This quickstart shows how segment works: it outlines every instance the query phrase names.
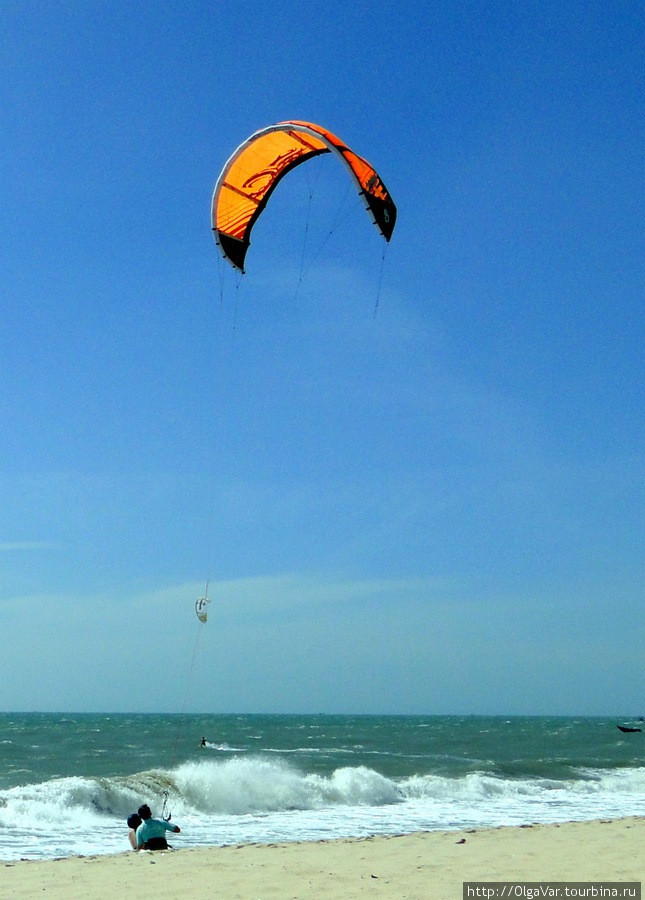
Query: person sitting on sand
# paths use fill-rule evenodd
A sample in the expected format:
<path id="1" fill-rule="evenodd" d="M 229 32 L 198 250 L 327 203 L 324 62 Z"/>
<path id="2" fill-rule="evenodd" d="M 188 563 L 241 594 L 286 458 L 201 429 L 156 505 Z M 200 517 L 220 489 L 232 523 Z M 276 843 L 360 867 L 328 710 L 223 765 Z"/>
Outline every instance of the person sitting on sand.
<path id="1" fill-rule="evenodd" d="M 137 849 L 155 850 L 168 849 L 168 845 L 164 835 L 167 830 L 176 833 L 180 833 L 180 828 L 171 824 L 165 820 L 153 819 L 151 811 L 148 805 L 144 805 L 139 808 L 138 813 L 143 822 L 138 826 L 136 834 Z"/>
<path id="2" fill-rule="evenodd" d="M 135 813 L 128 817 L 127 822 L 129 829 L 129 840 L 133 850 L 137 850 L 137 845 L 136 832 L 138 827 L 142 821 L 141 817 Z"/>

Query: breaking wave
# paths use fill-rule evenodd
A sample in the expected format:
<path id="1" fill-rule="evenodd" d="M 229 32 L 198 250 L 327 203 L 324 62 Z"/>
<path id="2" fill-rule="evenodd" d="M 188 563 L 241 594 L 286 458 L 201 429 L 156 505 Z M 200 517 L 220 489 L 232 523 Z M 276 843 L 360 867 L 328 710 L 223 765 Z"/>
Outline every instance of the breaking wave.
<path id="1" fill-rule="evenodd" d="M 607 815 L 630 799 L 645 805 L 645 768 L 614 770 L 579 770 L 577 778 L 566 781 L 541 778 L 508 779 L 481 772 L 474 772 L 464 776 L 417 775 L 399 779 L 388 778 L 365 766 L 339 768 L 328 775 L 304 773 L 282 759 L 245 756 L 213 761 L 188 762 L 171 771 L 155 770 L 122 777 L 69 777 L 0 791 L 0 828 L 15 826 L 28 820 L 44 825 L 67 825 L 84 826 L 106 817 L 122 820 L 143 802 L 149 802 L 158 816 L 165 794 L 175 816 L 242 816 L 344 807 L 382 807 L 418 802 L 429 804 L 473 807 L 485 802 L 534 804 L 541 805 L 587 801 Z"/>

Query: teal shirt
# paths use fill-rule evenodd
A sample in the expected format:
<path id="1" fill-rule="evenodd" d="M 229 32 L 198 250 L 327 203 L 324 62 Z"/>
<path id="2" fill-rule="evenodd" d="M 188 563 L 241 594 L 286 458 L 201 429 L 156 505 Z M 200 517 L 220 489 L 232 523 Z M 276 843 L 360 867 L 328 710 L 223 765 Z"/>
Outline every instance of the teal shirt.
<path id="1" fill-rule="evenodd" d="M 137 846 L 140 847 L 145 843 L 152 838 L 163 837 L 166 831 L 173 831 L 175 827 L 168 822 L 151 818 L 143 821 L 141 825 L 137 827 Z"/>

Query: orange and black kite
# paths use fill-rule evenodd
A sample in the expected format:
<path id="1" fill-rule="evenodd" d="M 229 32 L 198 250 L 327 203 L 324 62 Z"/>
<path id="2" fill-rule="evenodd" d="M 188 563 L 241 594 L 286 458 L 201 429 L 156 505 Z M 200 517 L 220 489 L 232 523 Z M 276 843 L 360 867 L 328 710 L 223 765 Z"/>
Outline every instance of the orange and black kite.
<path id="1" fill-rule="evenodd" d="M 244 273 L 244 260 L 249 246 L 251 230 L 265 207 L 272 192 L 282 177 L 296 166 L 320 154 L 332 152 L 338 155 L 350 170 L 364 203 L 374 222 L 386 241 L 390 240 L 396 220 L 396 207 L 378 174 L 366 160 L 358 156 L 330 132 L 315 124 L 298 121 L 286 121 L 257 131 L 237 148 L 225 165 L 216 183 L 212 203 L 212 226 L 216 242 L 225 258 L 236 268 Z"/>

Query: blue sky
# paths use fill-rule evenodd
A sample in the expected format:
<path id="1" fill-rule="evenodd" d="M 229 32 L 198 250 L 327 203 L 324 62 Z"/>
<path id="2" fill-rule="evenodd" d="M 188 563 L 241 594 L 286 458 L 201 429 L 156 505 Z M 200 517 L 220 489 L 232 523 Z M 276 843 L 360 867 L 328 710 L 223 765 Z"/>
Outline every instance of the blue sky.
<path id="1" fill-rule="evenodd" d="M 644 425 L 644 15 L 636 0 L 405 2 L 162 2 L 4 0 L 0 7 L 2 226 L 0 249 L 0 603 L 2 708 L 11 710 L 270 712 L 645 714 L 642 666 L 645 557 L 643 458 Z M 219 259 L 209 227 L 210 197 L 217 175 L 234 148 L 256 129 L 294 117 L 331 129 L 377 168 L 399 208 L 398 224 L 387 252 L 338 160 L 320 157 L 283 180 L 254 231 L 243 278 Z M 210 578 L 210 618 L 200 631 L 192 606 Z"/>

